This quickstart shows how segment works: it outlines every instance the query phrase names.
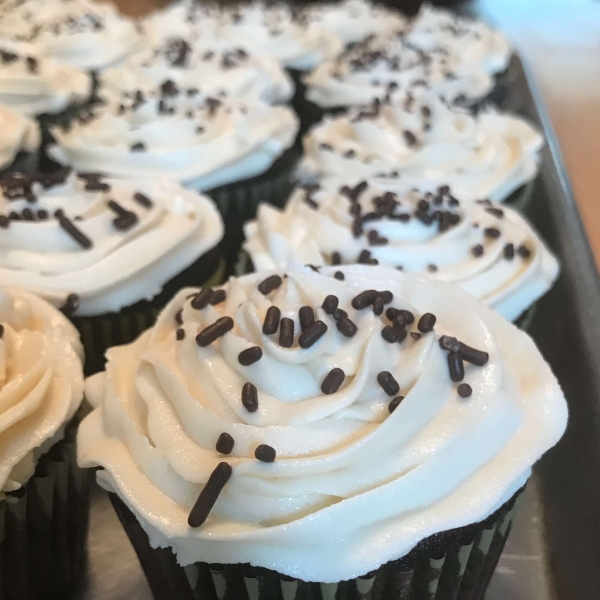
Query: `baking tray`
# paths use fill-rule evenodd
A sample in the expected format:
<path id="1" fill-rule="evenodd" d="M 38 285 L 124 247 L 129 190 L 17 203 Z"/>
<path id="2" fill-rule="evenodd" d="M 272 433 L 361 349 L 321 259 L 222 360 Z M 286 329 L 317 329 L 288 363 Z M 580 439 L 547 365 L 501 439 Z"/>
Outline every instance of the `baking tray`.
<path id="1" fill-rule="evenodd" d="M 538 90 L 520 59 L 514 58 L 509 71 L 509 91 L 502 100 L 503 107 L 523 114 L 542 129 L 548 142 L 542 154 L 542 166 L 527 213 L 562 262 L 562 274 L 551 292 L 541 300 L 529 330 L 562 384 L 570 406 L 570 422 L 564 439 L 541 460 L 528 487 L 524 504 L 486 596 L 486 600 L 599 600 L 600 593 L 600 279 L 571 190 L 552 126 Z M 74 593 L 75 600 L 151 600 L 152 596 L 133 551 L 104 493 L 96 488 L 93 502 L 88 565 Z"/>

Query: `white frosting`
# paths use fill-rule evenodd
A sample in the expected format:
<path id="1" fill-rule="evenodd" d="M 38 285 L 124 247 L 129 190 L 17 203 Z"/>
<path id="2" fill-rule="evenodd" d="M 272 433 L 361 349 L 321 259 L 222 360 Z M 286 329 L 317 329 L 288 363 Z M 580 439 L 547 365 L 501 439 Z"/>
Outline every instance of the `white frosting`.
<path id="1" fill-rule="evenodd" d="M 309 28 L 324 29 L 334 34 L 346 45 L 361 42 L 371 36 L 385 36 L 389 34 L 406 28 L 406 20 L 402 14 L 382 6 L 377 6 L 366 0 L 344 0 L 338 3 L 317 3 L 309 5 L 305 10 L 305 18 L 307 19 Z"/>
<path id="2" fill-rule="evenodd" d="M 52 156 L 61 163 L 73 166 L 80 171 L 96 171 L 123 178 L 142 178 L 163 175 L 197 190 L 209 190 L 225 184 L 250 178 L 266 171 L 281 154 L 293 144 L 298 128 L 297 119 L 291 110 L 285 107 L 273 107 L 256 100 L 221 99 L 217 105 L 201 94 L 190 96 L 187 90 L 180 90 L 174 96 L 156 92 L 140 101 L 125 97 L 121 106 L 116 101 L 94 109 L 96 117 L 75 123 L 67 131 L 57 128 L 53 130 L 57 145 L 49 150 Z M 143 150 L 135 150 L 136 144 L 143 144 Z"/>
<path id="3" fill-rule="evenodd" d="M 36 48 L 29 45 L 0 42 L 0 104 L 8 106 L 25 115 L 34 116 L 45 113 L 56 113 L 65 109 L 69 104 L 83 102 L 88 99 L 91 93 L 92 81 L 89 74 L 46 57 L 46 55 L 35 52 Z"/>
<path id="4" fill-rule="evenodd" d="M 199 561 L 222 563 L 249 563 L 308 581 L 332 582 L 354 578 L 406 554 L 421 540 L 437 532 L 478 522 L 496 510 L 524 484 L 535 461 L 563 435 L 567 419 L 566 403 L 557 382 L 530 337 L 457 288 L 380 267 L 344 267 L 345 281 L 333 279 L 336 266 L 318 274 L 308 268 L 290 267 L 281 287 L 266 298 L 256 289 L 266 273 L 228 280 L 226 302 L 197 311 L 191 307 L 188 288 L 176 296 L 155 325 L 133 344 L 109 349 L 107 371 L 87 380 L 86 394 L 96 408 L 79 429 L 79 461 L 82 467 L 102 466 L 98 482 L 119 494 L 140 521 L 153 546 L 172 547 L 181 565 Z M 391 345 L 382 338 L 383 321 L 371 310 L 353 311 L 350 300 L 365 289 L 390 290 L 394 295 L 392 306 L 438 316 L 434 332 Z M 308 304 L 329 327 L 323 337 L 309 349 L 279 347 L 278 335 L 264 336 L 261 328 L 267 309 L 274 304 L 298 325 L 298 308 Z M 443 333 L 490 354 L 485 367 L 467 365 L 465 379 L 474 389 L 471 398 L 461 399 L 449 377 L 446 354 L 436 341 Z M 190 528 L 187 517 L 211 471 L 225 459 L 234 471 L 203 526 Z M 334 294 L 359 328 L 354 338 L 342 337 L 331 318 L 319 308 L 327 294 Z M 197 346 L 195 334 L 225 314 L 235 320 L 234 329 L 206 348 Z M 377 375 L 384 370 L 393 374 L 405 398 L 390 416 L 388 409 L 390 398 L 377 383 Z M 326 396 L 319 391 L 325 375 L 334 367 L 342 368 L 347 377 L 337 392 Z M 251 414 L 241 404 L 240 393 L 245 381 L 257 386 L 259 409 Z M 261 360 L 246 368 L 237 361 L 239 352 L 256 344 L 264 350 Z M 276 461 L 268 465 L 253 458 L 257 445 L 266 443 L 278 451 Z M 214 445 L 222 432 L 228 432 L 236 443 L 230 456 L 218 455 Z M 176 342 L 176 314 L 183 307 L 184 340 Z"/>
<path id="5" fill-rule="evenodd" d="M 16 112 L 5 106 L 0 105 L 0 169 L 4 169 L 12 163 L 20 151 L 31 153 L 37 152 L 40 144 L 40 133 L 38 124 L 29 118 Z"/>
<path id="6" fill-rule="evenodd" d="M 337 36 L 323 28 L 306 26 L 301 13 L 295 19 L 292 9 L 284 4 L 266 5 L 259 2 L 254 2 L 247 5 L 240 5 L 225 11 L 220 34 L 238 44 L 242 45 L 258 55 L 263 54 L 274 58 L 287 68 L 305 71 L 315 68 L 318 64 L 335 56 L 343 50 L 343 44 Z"/>
<path id="7" fill-rule="evenodd" d="M 285 268 L 289 261 L 320 266 L 331 264 L 333 253 L 339 253 L 342 264 L 354 264 L 365 249 L 381 265 L 395 267 L 433 279 L 456 284 L 499 312 L 507 319 L 514 320 L 537 299 L 549 290 L 559 273 L 558 262 L 526 220 L 516 212 L 507 208 L 502 208 L 502 219 L 488 212 L 485 204 L 460 204 L 449 194 L 435 196 L 414 192 L 403 195 L 385 195 L 386 188 L 370 184 L 358 197 L 362 216 L 377 211 L 377 202 L 385 197 L 398 203 L 391 212 L 364 222 L 362 232 L 355 237 L 353 231 L 354 217 L 350 212 L 351 202 L 338 186 L 311 191 L 299 187 L 282 210 L 266 204 L 260 204 L 256 220 L 246 223 L 244 248 L 248 253 L 257 272 Z M 430 205 L 425 214 L 432 216 L 436 210 L 449 213 L 443 226 L 437 219 L 428 223 L 418 217 L 423 213 L 418 204 L 423 199 Z M 531 254 L 526 258 L 521 257 L 516 250 L 523 245 Z M 378 239 L 385 238 L 386 242 L 381 244 L 369 238 L 375 231 Z M 512 244 L 512 252 L 508 249 L 508 260 L 504 253 L 508 244 Z M 457 222 L 450 222 L 449 215 L 456 215 Z M 410 220 L 402 221 L 400 215 L 410 216 Z M 478 246 L 482 246 L 482 255 L 478 255 Z"/>
<path id="8" fill-rule="evenodd" d="M 220 97 L 224 94 L 228 97 L 244 99 L 257 98 L 269 104 L 286 103 L 294 94 L 294 86 L 290 78 L 274 59 L 264 56 L 256 56 L 227 41 L 195 41 L 191 38 L 174 35 L 164 40 L 160 45 L 138 54 L 119 66 L 104 73 L 101 78 L 100 92 L 104 98 L 113 99 L 120 96 L 122 92 L 140 90 L 148 94 L 166 80 L 171 79 L 181 88 L 197 87 L 205 94 Z"/>
<path id="9" fill-rule="evenodd" d="M 512 52 L 509 42 L 501 33 L 491 28 L 482 22 L 461 17 L 452 12 L 434 7 L 430 5 L 424 5 L 416 19 L 412 22 L 407 35 L 407 40 L 412 44 L 426 51 L 432 51 L 443 48 L 455 53 L 460 56 L 462 61 L 475 63 L 479 65 L 492 75 L 507 70 Z"/>
<path id="10" fill-rule="evenodd" d="M 11 221 L 0 237 L 0 281 L 32 291 L 61 307 L 70 294 L 77 294 L 80 305 L 74 315 L 81 316 L 100 314 L 117 311 L 142 299 L 151 299 L 161 291 L 163 285 L 216 245 L 223 236 L 223 224 L 219 213 L 210 199 L 187 190 L 167 180 L 122 181 L 118 180 L 101 180 L 109 185 L 105 191 L 86 191 L 87 180 L 72 174 L 65 180 L 44 190 L 39 183 L 33 183 L 32 190 L 37 200 L 32 204 L 20 194 L 5 193 L 0 199 L 0 214 L 7 215 L 12 211 L 22 213 L 23 209 L 45 210 L 52 216 L 58 208 L 94 243 L 90 249 L 83 248 L 62 228 L 57 219 Z M 137 219 L 131 228 L 119 229 L 115 224 L 117 214 L 107 203 L 113 199 L 125 210 L 135 213 Z M 153 202 L 151 207 L 143 206 L 133 198 L 137 191 L 143 194 Z"/>
<path id="11" fill-rule="evenodd" d="M 4 330 L 0 342 L 0 462 L 0 493 L 17 490 L 33 475 L 38 458 L 63 436 L 65 426 L 75 414 L 83 398 L 82 348 L 77 331 L 64 315 L 41 299 L 27 292 L 3 287 L 0 291 L 0 321 Z"/>
<path id="12" fill-rule="evenodd" d="M 486 198 L 501 202 L 522 185 L 534 179 L 538 172 L 539 152 L 543 144 L 543 137 L 524 119 L 488 108 L 476 116 L 456 107 L 449 108 L 431 93 L 413 101 L 354 111 L 339 118 L 327 118 L 308 133 L 304 140 L 304 157 L 300 174 L 305 178 L 319 178 L 335 177 L 345 181 L 360 178 L 399 176 L 403 185 L 429 186 L 450 185 L 458 197 L 467 200 Z M 424 110 L 432 116 L 424 116 Z"/>
<path id="13" fill-rule="evenodd" d="M 452 103 L 468 104 L 481 99 L 488 95 L 494 87 L 494 80 L 483 68 L 476 63 L 463 60 L 462 56 L 442 48 L 423 52 L 406 42 L 402 32 L 395 32 L 388 36 L 375 36 L 332 61 L 322 64 L 304 79 L 307 86 L 307 98 L 318 105 L 327 108 L 348 107 L 365 105 L 377 98 L 381 100 L 394 94 L 395 88 L 404 93 L 409 89 L 413 95 L 420 95 L 431 91 Z"/>
<path id="14" fill-rule="evenodd" d="M 29 0 L 18 7 L 3 14 L 0 20 L 0 38 L 30 43 L 38 55 L 56 59 L 81 70 L 100 70 L 119 62 L 140 48 L 143 39 L 135 23 L 130 19 L 121 15 L 110 2 L 97 2 L 93 0 Z"/>

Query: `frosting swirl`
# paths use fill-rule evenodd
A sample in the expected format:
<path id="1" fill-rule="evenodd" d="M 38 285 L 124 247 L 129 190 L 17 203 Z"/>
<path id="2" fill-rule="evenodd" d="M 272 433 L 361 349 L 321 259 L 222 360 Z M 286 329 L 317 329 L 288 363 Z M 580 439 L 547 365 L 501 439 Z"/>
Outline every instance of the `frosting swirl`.
<path id="1" fill-rule="evenodd" d="M 543 144 L 543 138 L 531 125 L 521 118 L 487 108 L 475 116 L 457 107 L 449 107 L 432 93 L 417 99 L 409 93 L 405 101 L 388 104 L 375 103 L 370 107 L 353 111 L 339 118 L 327 118 L 308 133 L 304 139 L 304 157 L 300 172 L 304 177 L 321 178 L 334 177 L 343 180 L 376 177 L 401 177 L 406 184 L 421 185 L 450 185 L 458 197 L 468 200 L 487 198 L 501 202 L 522 185 L 534 179 L 538 171 L 539 151 Z"/>
<path id="2" fill-rule="evenodd" d="M 209 190 L 231 182 L 253 177 L 266 171 L 281 154 L 293 144 L 298 126 L 296 117 L 290 109 L 283 107 L 273 107 L 254 99 L 242 100 L 204 96 L 195 88 L 180 89 L 170 78 L 150 95 L 140 91 L 122 94 L 121 101 L 111 101 L 102 106 L 95 107 L 89 117 L 81 119 L 66 130 L 57 128 L 53 130 L 57 144 L 49 150 L 52 156 L 61 163 L 74 166 L 77 170 L 100 172 L 123 178 L 153 177 L 160 173 L 197 190 Z"/>
<path id="3" fill-rule="evenodd" d="M 514 320 L 531 304 L 550 289 L 559 272 L 558 262 L 526 220 L 513 210 L 493 208 L 489 203 L 460 203 L 446 187 L 436 194 L 413 191 L 401 195 L 374 183 L 361 182 L 355 186 L 332 186 L 314 189 L 310 187 L 297 189 L 283 210 L 264 204 L 259 206 L 256 220 L 245 224 L 246 249 L 257 272 L 285 268 L 289 261 L 317 266 L 362 263 L 389 266 L 457 285 L 498 311 L 507 319 Z"/>
<path id="4" fill-rule="evenodd" d="M 31 44 L 32 51 L 42 56 L 52 58 L 82 70 L 100 70 L 119 62 L 140 48 L 142 40 L 139 30 L 133 21 L 121 15 L 111 3 L 91 0 L 78 0 L 43 2 L 31 0 L 1 15 L 0 23 L 0 36 L 5 39 Z"/>
<path id="5" fill-rule="evenodd" d="M 64 427 L 75 414 L 83 398 L 82 348 L 77 331 L 64 315 L 38 297 L 25 291 L 2 287 L 0 291 L 0 442 L 2 449 L 0 453 L 0 493 L 17 490 L 33 475 L 38 458 L 62 437 Z"/>
<path id="6" fill-rule="evenodd" d="M 493 512 L 524 485 L 533 463 L 562 436 L 567 420 L 566 404 L 555 379 L 530 338 L 459 289 L 381 267 L 326 267 L 320 274 L 301 267 L 289 267 L 286 278 L 266 273 L 229 280 L 214 305 L 207 290 L 190 298 L 193 290 L 183 290 L 162 313 L 155 326 L 131 345 L 109 349 L 107 371 L 87 380 L 86 393 L 96 408 L 79 429 L 79 463 L 84 467 L 101 466 L 98 481 L 105 487 L 119 493 L 148 533 L 153 546 L 172 547 L 181 565 L 202 561 L 211 563 L 249 563 L 308 581 L 337 582 L 365 574 L 389 560 L 401 557 L 430 534 L 477 522 Z M 191 527 L 187 519 L 205 483 L 221 461 L 232 466 L 232 474 L 202 526 Z M 463 345 L 458 350 L 476 364 L 465 363 L 464 382 L 451 382 L 446 351 L 438 343 L 439 335 L 455 336 Z M 217 440 L 227 432 L 235 442 L 228 455 L 216 451 Z M 394 328 L 375 306 L 384 304 L 395 311 Z M 404 332 L 404 341 L 389 335 L 388 329 Z M 444 337 L 445 347 L 455 347 L 458 341 Z"/>
<path id="7" fill-rule="evenodd" d="M 0 242 L 0 279 L 7 284 L 33 291 L 58 306 L 69 305 L 79 317 L 116 311 L 143 299 L 150 299 L 160 292 L 164 284 L 216 245 L 223 236 L 223 222 L 212 201 L 165 179 L 138 181 L 107 180 L 93 174 L 74 174 L 66 170 L 55 174 L 34 176 L 15 174 L 0 180 L 3 193 L 0 199 L 0 226 L 3 230 Z"/>
<path id="8" fill-rule="evenodd" d="M 36 122 L 25 116 L 20 114 L 5 106 L 0 105 L 0 129 L 3 133 L 0 137 L 0 169 L 4 169 L 10 165 L 21 151 L 29 153 L 37 152 L 40 144 L 40 134 L 39 127 Z"/>
<path id="9" fill-rule="evenodd" d="M 91 93 L 92 81 L 88 74 L 53 60 L 40 56 L 27 46 L 2 42 L 0 46 L 0 103 L 26 115 L 33 116 L 45 113 L 56 113 L 65 109 L 69 104 L 82 102 L 88 99 Z"/>

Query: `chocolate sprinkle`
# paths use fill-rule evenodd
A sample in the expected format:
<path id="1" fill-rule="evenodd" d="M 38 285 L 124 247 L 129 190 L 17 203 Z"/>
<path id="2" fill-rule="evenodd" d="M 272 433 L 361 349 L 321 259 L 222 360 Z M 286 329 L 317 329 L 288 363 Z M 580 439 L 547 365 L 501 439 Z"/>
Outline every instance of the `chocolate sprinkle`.
<path id="1" fill-rule="evenodd" d="M 507 243 L 509 244 L 506 244 L 503 250 L 504 259 L 511 260 L 514 258 L 515 253 L 514 246 L 512 243 Z"/>
<path id="2" fill-rule="evenodd" d="M 201 492 L 188 518 L 188 523 L 190 527 L 196 528 L 201 526 L 207 519 L 222 490 L 232 475 L 232 468 L 227 462 L 221 462 L 215 468 Z"/>
<path id="3" fill-rule="evenodd" d="M 309 306 L 302 306 L 299 311 L 299 317 L 300 325 L 302 332 L 306 331 L 315 321 L 313 308 Z"/>
<path id="4" fill-rule="evenodd" d="M 393 321 L 398 314 L 399 313 L 398 309 L 391 307 L 389 307 L 386 311 L 386 317 L 391 321 Z"/>
<path id="5" fill-rule="evenodd" d="M 326 324 L 322 321 L 319 320 L 314 323 L 305 331 L 299 336 L 298 341 L 301 348 L 306 349 L 313 346 L 326 332 L 328 328 Z M 340 322 L 338 320 L 338 328 Z"/>
<path id="6" fill-rule="evenodd" d="M 180 325 L 183 324 L 183 309 L 179 309 L 175 315 L 175 320 L 176 324 Z"/>
<path id="7" fill-rule="evenodd" d="M 517 253 L 521 258 L 526 259 L 530 258 L 531 254 L 531 251 L 524 245 L 520 245 L 517 250 Z"/>
<path id="8" fill-rule="evenodd" d="M 131 145 L 130 147 L 130 151 L 133 152 L 141 152 L 146 150 L 146 145 L 142 142 L 138 142 L 136 143 Z"/>
<path id="9" fill-rule="evenodd" d="M 285 348 L 289 348 L 293 345 L 294 335 L 294 320 L 287 318 L 282 318 L 280 324 L 280 330 L 279 345 Z"/>
<path id="10" fill-rule="evenodd" d="M 450 352 L 459 352 L 461 344 L 455 337 L 444 335 L 439 338 L 439 344 L 441 348 Z"/>
<path id="11" fill-rule="evenodd" d="M 339 299 L 334 295 L 328 295 L 325 299 L 322 304 L 322 308 L 326 314 L 332 315 L 337 308 L 339 303 Z M 303 326 L 303 330 L 305 329 Z M 313 318 L 314 321 L 314 315 Z"/>
<path id="12" fill-rule="evenodd" d="M 334 274 L 334 278 L 341 281 L 344 281 L 345 279 L 344 273 L 340 271 L 336 271 Z"/>
<path id="13" fill-rule="evenodd" d="M 400 391 L 400 387 L 393 375 L 388 371 L 381 371 L 377 376 L 377 380 L 379 384 L 385 393 L 390 396 L 395 396 Z"/>
<path id="14" fill-rule="evenodd" d="M 204 287 L 199 293 L 194 296 L 190 303 L 192 308 L 196 310 L 201 310 L 205 308 L 210 302 L 213 292 L 212 288 L 208 287 Z"/>
<path id="15" fill-rule="evenodd" d="M 133 198 L 137 203 L 146 208 L 151 208 L 153 205 L 152 201 L 147 196 L 140 192 L 136 192 L 133 197 Z"/>
<path id="16" fill-rule="evenodd" d="M 280 319 L 281 313 L 280 309 L 274 306 L 270 306 L 266 313 L 265 319 L 262 330 L 264 335 L 272 335 L 276 333 L 279 326 Z"/>
<path id="17" fill-rule="evenodd" d="M 196 341 L 199 347 L 206 347 L 233 329 L 234 325 L 233 319 L 230 317 L 222 317 L 212 324 L 208 326 L 196 336 Z"/>
<path id="18" fill-rule="evenodd" d="M 176 338 L 178 341 L 182 341 L 185 337 L 185 330 L 181 328 L 178 328 L 176 331 Z"/>
<path id="19" fill-rule="evenodd" d="M 352 307 L 356 310 L 361 310 L 371 305 L 379 295 L 376 290 L 366 290 L 354 297 L 351 303 Z"/>
<path id="20" fill-rule="evenodd" d="M 431 313 L 425 313 L 419 320 L 417 326 L 418 330 L 422 333 L 427 333 L 433 330 L 436 322 L 436 317 Z"/>
<path id="21" fill-rule="evenodd" d="M 407 334 L 406 324 L 404 319 L 400 313 L 392 322 L 392 326 L 396 333 L 398 338 L 397 341 L 402 342 L 406 338 Z"/>
<path id="22" fill-rule="evenodd" d="M 55 215 L 58 220 L 59 224 L 73 239 L 77 243 L 84 249 L 90 249 L 93 245 L 91 239 L 86 236 L 71 220 L 66 217 L 62 211 L 58 211 Z"/>
<path id="23" fill-rule="evenodd" d="M 280 287 L 282 283 L 282 278 L 278 275 L 272 275 L 261 282 L 258 287 L 258 290 L 265 296 L 269 294 Z"/>
<path id="24" fill-rule="evenodd" d="M 400 404 L 404 398 L 404 396 L 398 396 L 393 399 L 389 402 L 388 409 L 390 414 L 394 412 L 395 410 Z"/>
<path id="25" fill-rule="evenodd" d="M 388 304 L 392 302 L 393 300 L 393 293 L 390 291 L 387 290 L 379 292 L 379 294 L 384 304 Z"/>
<path id="26" fill-rule="evenodd" d="M 76 293 L 72 293 L 67 296 L 64 304 L 60 309 L 66 316 L 70 316 L 74 314 L 79 306 L 79 297 Z"/>
<path id="27" fill-rule="evenodd" d="M 385 326 L 381 333 L 382 337 L 386 342 L 391 343 L 396 343 L 399 338 L 397 331 L 393 327 L 389 326 Z"/>
<path id="28" fill-rule="evenodd" d="M 460 397 L 465 398 L 470 397 L 472 394 L 472 388 L 469 384 L 465 383 L 461 383 L 457 388 L 457 391 Z"/>
<path id="29" fill-rule="evenodd" d="M 233 438 L 229 433 L 224 432 L 220 434 L 220 435 L 216 443 L 216 451 L 221 454 L 228 455 L 232 452 L 235 442 Z"/>
<path id="30" fill-rule="evenodd" d="M 447 358 L 450 377 L 453 382 L 459 382 L 463 380 L 465 374 L 463 361 L 460 353 L 456 352 L 450 352 Z"/>
<path id="31" fill-rule="evenodd" d="M 219 304 L 225 301 L 226 299 L 226 293 L 224 289 L 218 289 L 220 290 L 215 290 L 212 294 L 210 298 L 210 304 L 214 306 Z"/>
<path id="32" fill-rule="evenodd" d="M 411 332 L 410 334 L 413 339 L 413 340 L 417 341 L 421 339 L 422 335 L 422 334 L 415 332 Z"/>
<path id="33" fill-rule="evenodd" d="M 341 263 L 341 257 L 340 253 L 336 251 L 337 252 L 333 252 L 331 256 L 331 265 L 340 265 Z"/>
<path id="34" fill-rule="evenodd" d="M 383 299 L 379 295 L 374 301 L 372 305 L 372 307 L 373 311 L 376 316 L 380 316 L 383 312 L 384 306 Z"/>
<path id="35" fill-rule="evenodd" d="M 348 313 L 344 310 L 340 308 L 338 308 L 332 313 L 333 319 L 337 320 L 348 317 Z"/>
<path id="36" fill-rule="evenodd" d="M 340 333 L 346 337 L 352 337 L 357 333 L 357 327 L 348 317 L 344 317 L 336 321 L 336 326 Z"/>
<path id="37" fill-rule="evenodd" d="M 265 444 L 261 444 L 256 448 L 255 452 L 255 456 L 257 460 L 267 463 L 271 463 L 275 461 L 276 457 L 276 452 L 274 448 L 270 446 Z"/>
<path id="38" fill-rule="evenodd" d="M 258 392 L 256 387 L 250 382 L 246 382 L 242 389 L 241 399 L 243 407 L 249 412 L 255 412 L 258 408 Z"/>
<path id="39" fill-rule="evenodd" d="M 471 254 L 475 257 L 481 257 L 484 253 L 484 249 L 482 245 L 481 244 L 477 244 L 471 248 Z"/>
<path id="40" fill-rule="evenodd" d="M 489 228 L 485 228 L 483 233 L 485 237 L 492 239 L 496 239 L 501 236 L 500 235 L 501 233 L 499 229 L 492 227 Z"/>
<path id="41" fill-rule="evenodd" d="M 263 354 L 262 349 L 258 346 L 255 346 L 248 348 L 239 353 L 238 358 L 238 362 L 243 366 L 249 366 L 257 362 L 262 358 Z"/>
<path id="42" fill-rule="evenodd" d="M 504 213 L 501 209 L 493 207 L 489 207 L 485 209 L 488 213 L 498 218 L 498 219 L 502 219 L 504 217 Z"/>
<path id="43" fill-rule="evenodd" d="M 321 390 L 324 394 L 328 395 L 337 392 L 340 387 L 344 381 L 345 377 L 345 374 L 343 370 L 339 368 L 333 368 L 327 375 L 324 379 L 321 386 Z"/>
<path id="44" fill-rule="evenodd" d="M 0 339 L 4 336 L 5 328 L 3 324 L 0 324 Z"/>

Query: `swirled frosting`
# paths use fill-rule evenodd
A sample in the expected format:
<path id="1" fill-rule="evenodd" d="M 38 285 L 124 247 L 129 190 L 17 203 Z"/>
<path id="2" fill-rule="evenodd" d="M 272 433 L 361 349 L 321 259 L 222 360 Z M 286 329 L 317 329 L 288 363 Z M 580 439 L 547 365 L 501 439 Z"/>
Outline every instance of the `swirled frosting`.
<path id="1" fill-rule="evenodd" d="M 32 51 L 42 56 L 56 59 L 78 69 L 87 70 L 101 70 L 119 62 L 140 48 L 143 39 L 135 23 L 128 18 L 121 15 L 111 3 L 91 0 L 58 0 L 49 2 L 34 0 L 30 0 L 3 14 L 0 20 L 0 38 L 31 44 Z"/>
<path id="2" fill-rule="evenodd" d="M 242 99 L 257 98 L 269 104 L 286 103 L 292 96 L 295 90 L 291 79 L 274 59 L 264 56 L 254 56 L 242 48 L 223 40 L 213 40 L 208 43 L 174 35 L 166 39 L 163 43 L 145 52 L 141 52 L 119 66 L 104 73 L 101 79 L 100 93 L 106 98 L 113 99 L 122 93 L 140 90 L 148 95 L 167 79 L 173 80 L 179 88 L 200 88 L 204 94 L 219 97 L 225 96 Z"/>
<path id="3" fill-rule="evenodd" d="M 459 55 L 464 62 L 470 62 L 478 64 L 490 74 L 496 74 L 507 69 L 512 52 L 511 47 L 507 39 L 499 32 L 491 28 L 481 21 L 461 17 L 452 12 L 434 7 L 427 4 L 422 7 L 418 16 L 412 22 L 407 34 L 407 41 L 427 52 L 442 49 L 446 49 Z"/>
<path id="4" fill-rule="evenodd" d="M 6 42 L 0 42 L 0 103 L 26 115 L 33 116 L 45 113 L 56 113 L 65 109 L 69 104 L 82 102 L 88 99 L 91 93 L 92 81 L 88 74 L 76 69 L 30 51 L 32 47 Z"/>
<path id="5" fill-rule="evenodd" d="M 416 98 L 410 94 L 404 102 L 378 103 L 337 118 L 327 118 L 308 133 L 304 140 L 304 157 L 300 174 L 306 178 L 323 178 L 332 177 L 347 181 L 357 178 L 384 177 L 400 178 L 404 183 L 423 185 L 450 185 L 458 197 L 468 200 L 486 198 L 501 202 L 522 185 L 534 179 L 538 172 L 539 152 L 543 144 L 543 138 L 531 125 L 521 118 L 487 108 L 475 116 L 457 107 L 449 107 L 432 93 Z"/>
<path id="6" fill-rule="evenodd" d="M 105 179 L 93 174 L 75 174 L 65 170 L 51 175 L 26 176 L 17 174 L 0 180 L 3 194 L 0 198 L 0 279 L 4 284 L 29 289 L 60 307 L 67 305 L 76 316 L 112 313 L 143 299 L 151 299 L 162 290 L 163 285 L 216 245 L 224 234 L 222 220 L 212 201 L 167 180 L 126 181 Z"/>
<path id="7" fill-rule="evenodd" d="M 0 495 L 18 489 L 33 475 L 38 458 L 63 436 L 64 427 L 75 414 L 83 398 L 82 348 L 77 331 L 64 315 L 41 299 L 25 291 L 2 287 L 0 291 L 0 322 L 2 334 L 0 338 L 0 457 Z"/>
<path id="8" fill-rule="evenodd" d="M 328 108 L 350 107 L 365 105 L 376 99 L 383 100 L 394 96 L 397 89 L 404 93 L 409 90 L 412 95 L 421 95 L 432 91 L 451 103 L 470 104 L 487 96 L 494 87 L 493 78 L 478 64 L 472 61 L 465 61 L 462 56 L 443 47 L 424 51 L 406 41 L 404 30 L 387 35 L 377 35 L 354 47 L 335 59 L 322 64 L 304 78 L 307 88 L 307 98 L 321 107 Z"/>
<path id="9" fill-rule="evenodd" d="M 273 107 L 253 99 L 242 100 L 208 97 L 191 88 L 180 89 L 170 78 L 151 94 L 145 94 L 140 90 L 122 95 L 121 102 L 112 101 L 94 109 L 93 113 L 75 123 L 67 129 L 56 128 L 53 132 L 58 144 L 49 151 L 56 160 L 79 170 L 100 172 L 123 178 L 142 178 L 163 175 L 198 190 L 209 190 L 228 183 L 253 177 L 266 171 L 281 154 L 293 144 L 298 126 L 297 119 L 291 110 L 285 107 Z"/>
<path id="10" fill-rule="evenodd" d="M 260 205 L 256 220 L 245 225 L 246 241 L 244 245 L 257 272 L 285 268 L 289 261 L 316 266 L 363 263 L 384 265 L 427 276 L 432 279 L 456 284 L 499 312 L 507 319 L 514 320 L 537 299 L 548 291 L 559 274 L 558 262 L 526 220 L 516 212 L 507 208 L 497 209 L 486 203 L 460 203 L 446 187 L 436 194 L 415 191 L 399 194 L 378 185 L 361 182 L 357 185 L 316 188 L 297 188 L 283 211 L 266 204 Z"/>
<path id="11" fill-rule="evenodd" d="M 283 4 L 265 4 L 256 1 L 246 5 L 240 5 L 224 11 L 220 35 L 248 49 L 258 55 L 263 54 L 274 58 L 282 65 L 288 68 L 304 71 L 315 67 L 322 62 L 332 58 L 343 50 L 343 45 L 340 39 L 330 31 L 315 26 L 307 27 L 302 10 L 294 11 L 290 6 Z"/>
<path id="12" fill-rule="evenodd" d="M 385 267 L 332 267 L 317 273 L 308 268 L 291 266 L 281 280 L 266 273 L 229 280 L 217 302 L 202 309 L 193 289 L 183 290 L 162 313 L 156 325 L 133 344 L 109 349 L 107 370 L 87 381 L 86 393 L 96 408 L 79 429 L 79 461 L 83 467 L 102 466 L 97 478 L 104 487 L 119 494 L 148 533 L 152 546 L 172 547 L 180 563 L 250 563 L 307 581 L 335 582 L 357 577 L 407 553 L 421 540 L 437 532 L 474 523 L 491 514 L 523 486 L 535 461 L 563 435 L 567 418 L 566 403 L 552 373 L 529 337 L 457 287 L 424 280 Z M 187 519 L 212 471 L 225 460 L 233 471 L 203 525 L 191 528 Z M 447 352 L 437 341 L 442 334 L 454 337 L 441 340 L 466 352 L 481 366 L 467 363 L 461 388 L 450 379 Z M 379 308 L 385 303 L 402 312 L 392 328 Z M 228 455 L 216 451 L 216 443 L 224 432 L 235 442 Z M 266 315 L 272 306 L 280 309 L 281 325 Z M 300 335 L 299 309 L 303 307 L 305 331 Z"/>
<path id="13" fill-rule="evenodd" d="M 40 144 L 40 133 L 38 124 L 29 118 L 16 112 L 5 106 L 0 105 L 0 131 L 2 132 L 0 136 L 0 169 L 4 169 L 12 163 L 19 152 L 23 151 L 29 153 L 37 152 Z"/>

